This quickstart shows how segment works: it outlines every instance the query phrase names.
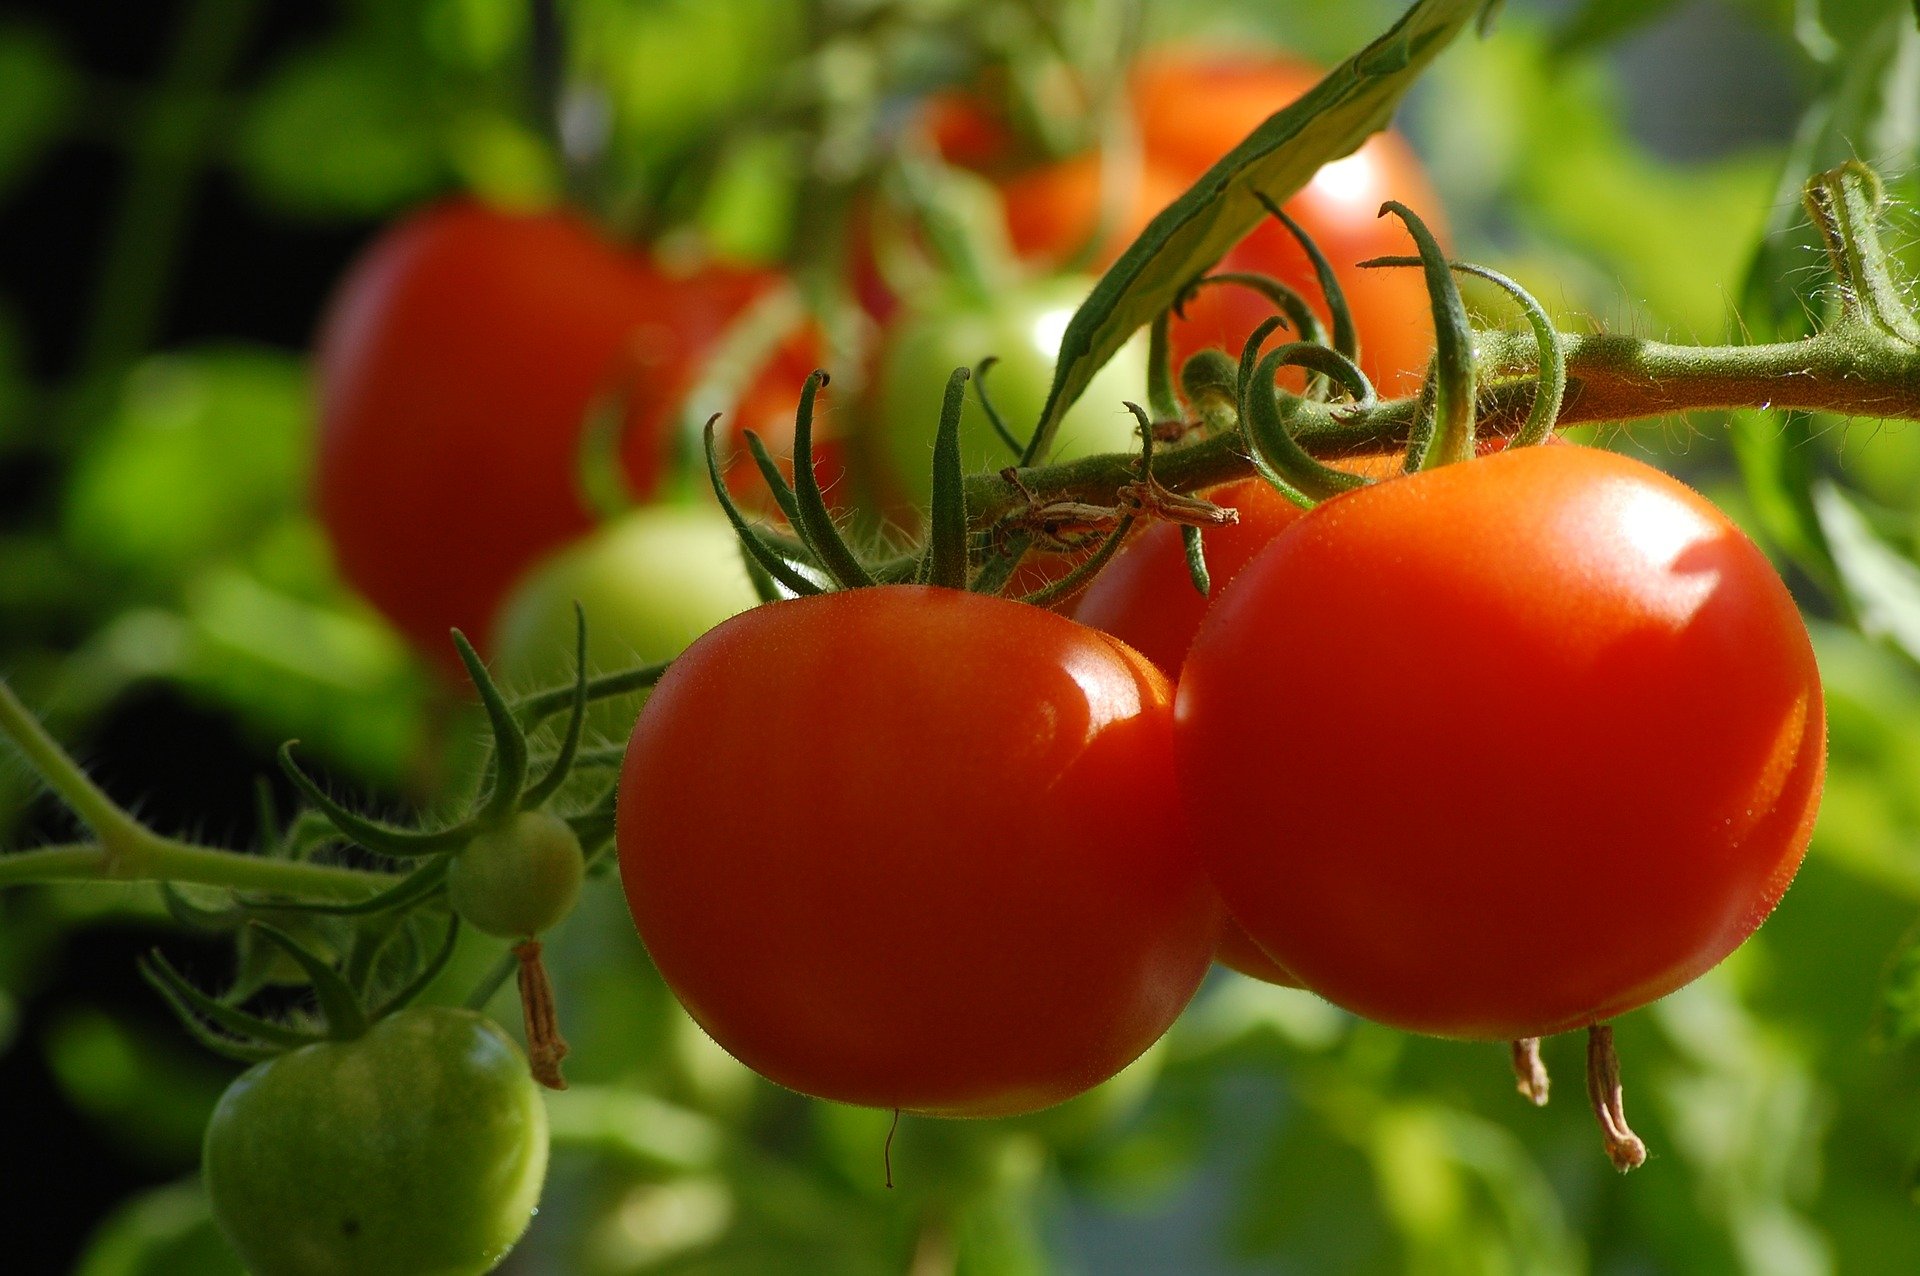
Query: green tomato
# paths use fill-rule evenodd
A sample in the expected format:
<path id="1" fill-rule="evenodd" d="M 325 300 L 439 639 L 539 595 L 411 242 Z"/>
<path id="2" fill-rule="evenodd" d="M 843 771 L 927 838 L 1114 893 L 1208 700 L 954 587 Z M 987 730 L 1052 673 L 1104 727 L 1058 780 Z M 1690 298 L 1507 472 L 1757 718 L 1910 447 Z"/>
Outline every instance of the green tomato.
<path id="1" fill-rule="evenodd" d="M 578 838 L 566 821 L 544 811 L 526 811 L 477 835 L 452 858 L 446 881 L 449 904 L 460 917 L 484 933 L 501 938 L 522 939 L 541 933 L 565 917 L 577 902 L 585 875 L 585 861 Z"/>
<path id="2" fill-rule="evenodd" d="M 733 530 L 719 511 L 703 507 L 651 506 L 626 513 L 541 564 L 513 591 L 496 619 L 492 647 L 497 675 L 508 685 L 523 688 L 564 684 L 574 676 L 575 629 L 574 602 L 579 601 L 586 615 L 589 671 L 604 672 L 672 658 L 711 627 L 759 602 Z M 625 741 L 645 694 L 595 702 L 589 709 L 588 727 L 596 737 Z"/>
<path id="3" fill-rule="evenodd" d="M 932 453 L 946 385 L 955 367 L 973 368 L 988 355 L 999 359 L 984 378 L 989 397 L 1014 434 L 1023 441 L 1039 418 L 1050 388 L 1059 345 L 1069 319 L 1093 286 L 1092 278 L 1069 276 L 1007 290 L 989 307 L 946 296 L 922 305 L 898 321 L 888 334 L 875 405 L 879 447 L 903 493 L 923 508 L 930 502 Z M 1085 455 L 1138 449 L 1135 420 L 1122 403 L 1145 399 L 1146 341 L 1136 336 L 1105 365 L 1061 421 L 1048 460 L 1062 460 Z M 977 386 L 969 385 L 960 428 L 961 461 L 966 473 L 995 472 L 1017 460 L 993 430 L 978 401 Z"/>
<path id="4" fill-rule="evenodd" d="M 497 1265 L 526 1229 L 539 1197 L 548 1159 L 546 1110 L 520 1050 L 491 1020 L 467 1010 L 420 1006 L 378 1021 L 360 1039 L 307 1046 L 254 1066 L 235 1080 L 216 1105 L 204 1142 L 204 1173 L 215 1219 L 254 1276 L 478 1276 Z"/>

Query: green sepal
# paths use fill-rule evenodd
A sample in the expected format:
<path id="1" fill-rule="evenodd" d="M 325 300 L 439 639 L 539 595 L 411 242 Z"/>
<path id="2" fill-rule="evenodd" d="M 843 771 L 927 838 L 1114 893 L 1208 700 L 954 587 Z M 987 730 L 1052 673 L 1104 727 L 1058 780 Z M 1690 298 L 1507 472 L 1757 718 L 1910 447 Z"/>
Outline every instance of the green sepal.
<path id="1" fill-rule="evenodd" d="M 1154 319 L 1150 327 L 1147 389 L 1148 405 L 1156 417 L 1162 420 L 1182 420 L 1182 412 L 1174 391 L 1170 334 L 1170 312 L 1163 309 Z"/>
<path id="2" fill-rule="evenodd" d="M 1263 346 L 1267 338 L 1284 325 L 1284 321 L 1277 315 L 1263 321 L 1251 332 L 1242 346 L 1235 376 L 1235 384 L 1238 388 L 1236 408 L 1244 421 L 1246 412 L 1246 401 L 1250 388 L 1254 383 L 1254 372 Z"/>
<path id="3" fill-rule="evenodd" d="M 457 914 L 450 914 L 446 934 L 440 947 L 413 978 L 367 1013 L 368 1022 L 377 1022 L 414 1001 L 448 965 L 455 950 L 461 923 Z"/>
<path id="4" fill-rule="evenodd" d="M 1204 552 L 1204 541 L 1201 528 L 1193 525 L 1182 525 L 1181 530 L 1186 563 L 1190 580 L 1197 592 L 1204 598 L 1211 595 L 1211 579 Z"/>
<path id="5" fill-rule="evenodd" d="M 1184 308 L 1203 288 L 1218 286 L 1239 286 L 1255 292 L 1272 304 L 1303 341 L 1326 344 L 1326 329 L 1303 296 L 1280 280 L 1262 273 L 1242 271 L 1226 271 L 1213 273 L 1194 280 L 1182 294 L 1175 306 L 1175 315 L 1184 318 Z"/>
<path id="6" fill-rule="evenodd" d="M 999 362 L 998 357 L 990 355 L 980 361 L 974 371 L 974 385 L 977 398 L 990 425 L 1003 444 L 1016 459 L 1024 453 L 1024 446 L 1013 433 L 1003 417 L 991 400 L 986 387 L 986 376 L 989 370 Z"/>
<path id="7" fill-rule="evenodd" d="M 827 575 L 843 588 L 855 588 L 875 583 L 841 535 L 826 504 L 814 470 L 812 430 L 817 393 L 830 381 L 825 370 L 815 369 L 807 378 L 796 415 L 794 488 L 799 518 L 796 529 Z"/>
<path id="8" fill-rule="evenodd" d="M 959 430 L 969 372 L 964 366 L 953 370 L 946 387 L 934 447 L 931 508 L 929 521 L 927 583 L 940 587 L 963 590 L 967 587 L 968 559 L 968 532 L 964 480 L 960 453 Z"/>
<path id="9" fill-rule="evenodd" d="M 1239 381 L 1236 361 L 1221 350 L 1205 349 L 1190 356 L 1181 368 L 1181 383 L 1188 402 L 1212 434 L 1230 433 L 1238 428 Z"/>
<path id="10" fill-rule="evenodd" d="M 771 577 L 743 544 L 737 545 L 743 568 L 760 604 L 766 604 L 781 601 L 784 597 Z"/>
<path id="11" fill-rule="evenodd" d="M 451 637 L 484 706 L 494 737 L 493 776 L 489 793 L 479 815 L 481 823 L 491 823 L 505 818 L 517 809 L 527 774 L 528 746 L 525 731 L 475 650 L 458 628 L 451 630 Z"/>
<path id="12" fill-rule="evenodd" d="M 586 696 L 589 702 L 625 695 L 654 686 L 672 665 L 668 660 L 594 676 L 587 681 Z M 529 694 L 514 704 L 514 711 L 527 729 L 532 730 L 554 713 L 570 709 L 576 693 L 573 683 Z"/>
<path id="13" fill-rule="evenodd" d="M 437 855 L 428 859 L 394 884 L 367 898 L 351 902 L 307 900 L 272 900 L 248 899 L 250 908 L 280 912 L 292 912 L 344 917 L 371 916 L 407 907 L 430 896 L 438 889 L 450 866 L 452 855 Z"/>
<path id="14" fill-rule="evenodd" d="M 1264 208 L 1288 230 L 1309 258 L 1331 321 L 1333 347 L 1350 360 L 1357 362 L 1360 356 L 1358 329 L 1342 286 L 1331 264 L 1312 236 L 1279 205 L 1263 194 L 1256 193 Z"/>
<path id="15" fill-rule="evenodd" d="M 790 526 L 798 528 L 800 520 L 799 506 L 793 489 L 756 432 L 746 429 L 744 436 L 751 456 L 762 478 Z"/>
<path id="16" fill-rule="evenodd" d="M 352 1040 L 364 1034 L 369 1023 L 356 994 L 339 972 L 284 931 L 267 923 L 256 920 L 250 924 L 263 936 L 278 946 L 299 965 L 313 987 L 330 1038 L 337 1040 Z"/>
<path id="17" fill-rule="evenodd" d="M 342 975 L 360 998 L 364 1000 L 381 957 L 394 934 L 415 915 L 390 912 L 368 920 L 356 927 L 341 968 Z"/>
<path id="18" fill-rule="evenodd" d="M 573 603 L 576 619 L 576 677 L 573 701 L 569 708 L 568 720 L 558 750 L 539 781 L 526 789 L 519 799 L 520 810 L 532 810 L 541 806 L 558 791 L 567 778 L 576 758 L 584 730 L 588 699 L 587 629 L 583 606 L 577 600 Z"/>
<path id="19" fill-rule="evenodd" d="M 299 741 L 291 740 L 283 744 L 278 754 L 280 765 L 298 791 L 320 811 L 346 839 L 368 850 L 398 858 L 407 858 L 445 853 L 464 845 L 472 836 L 476 828 L 471 821 L 429 832 L 408 829 L 357 815 L 331 798 L 294 761 L 293 750 Z"/>
<path id="20" fill-rule="evenodd" d="M 1066 575 L 1039 590 L 1021 597 L 1019 601 L 1038 606 L 1045 606 L 1059 599 L 1072 596 L 1085 586 L 1117 552 L 1136 519 L 1136 515 L 1130 512 L 1123 517 L 1096 551 Z"/>
<path id="21" fill-rule="evenodd" d="M 175 969 L 156 948 L 138 962 L 139 972 L 149 985 L 159 992 L 187 1027 L 205 1030 L 208 1022 L 232 1034 L 232 1038 L 216 1038 L 230 1045 L 248 1045 L 256 1042 L 273 1048 L 268 1054 L 325 1040 L 317 1034 L 301 1032 L 248 1013 L 211 996 L 194 986 Z"/>
<path id="22" fill-rule="evenodd" d="M 1471 327 L 1448 261 L 1434 236 L 1418 216 L 1399 201 L 1388 200 L 1381 206 L 1380 215 L 1395 214 L 1406 226 L 1418 246 L 1430 300 L 1437 347 L 1431 377 L 1435 388 L 1433 428 L 1416 465 L 1423 470 L 1474 457 L 1474 419 L 1476 407 L 1476 376 Z"/>
<path id="23" fill-rule="evenodd" d="M 969 587 L 974 592 L 993 595 L 1001 594 L 1030 547 L 1032 538 L 1028 533 L 1020 533 L 1008 539 L 1003 547 L 988 557 Z"/>
<path id="24" fill-rule="evenodd" d="M 1339 354 L 1324 346 L 1293 343 L 1266 353 L 1243 390 L 1241 405 L 1243 430 L 1258 469 L 1282 492 L 1298 503 L 1297 493 L 1314 502 L 1367 484 L 1363 477 L 1324 465 L 1305 451 L 1294 438 L 1286 420 L 1304 401 L 1290 395 L 1282 396 L 1272 392 L 1273 379 L 1281 366 L 1302 366 L 1305 359 L 1320 361 L 1324 355 L 1345 363 Z M 1340 365 L 1322 362 L 1321 371 Z M 1283 416 L 1282 398 L 1289 403 Z"/>
<path id="25" fill-rule="evenodd" d="M 775 581 L 796 596 L 809 596 L 824 592 L 822 588 L 803 575 L 776 553 L 746 520 L 728 492 L 719 467 L 714 439 L 714 424 L 717 415 L 707 422 L 703 435 L 703 445 L 711 484 L 724 513 L 735 532 L 745 552 Z"/>
<path id="26" fill-rule="evenodd" d="M 249 915 L 247 909 L 236 904 L 221 908 L 210 908 L 191 903 L 171 881 L 161 881 L 159 887 L 162 903 L 169 916 L 184 929 L 218 932 L 234 930 L 245 923 Z"/>

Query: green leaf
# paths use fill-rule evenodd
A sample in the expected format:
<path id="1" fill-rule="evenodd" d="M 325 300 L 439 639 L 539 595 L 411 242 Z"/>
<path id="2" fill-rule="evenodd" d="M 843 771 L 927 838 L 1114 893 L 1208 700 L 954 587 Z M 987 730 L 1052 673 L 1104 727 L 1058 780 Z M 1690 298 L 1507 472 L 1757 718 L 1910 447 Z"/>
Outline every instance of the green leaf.
<path id="1" fill-rule="evenodd" d="M 1478 15 L 1480 0 L 1424 0 L 1409 10 L 1386 34 L 1329 73 L 1313 90 L 1269 119 L 1205 173 L 1195 185 L 1157 217 L 1105 275 L 1069 323 L 1063 338 L 1052 387 L 1026 458 L 1028 463 L 1045 455 L 1059 422 L 1100 368 L 1140 328 L 1171 303 L 1188 281 L 1206 272 L 1265 216 L 1260 194 L 1279 204 L 1299 191 L 1324 163 L 1354 151 L 1369 135 L 1387 126 L 1392 110 L 1424 67 Z"/>
<path id="2" fill-rule="evenodd" d="M 299 214 L 332 216 L 368 216 L 390 212 L 429 193 L 445 178 L 446 164 L 416 69 L 371 42 L 349 42 L 304 51 L 282 65 L 258 91 L 241 121 L 235 158 L 241 174 L 263 200 Z"/>
<path id="3" fill-rule="evenodd" d="M 1830 548 L 1843 593 L 1855 613 L 1859 629 L 1869 637 L 1885 642 L 1920 663 L 1920 567 L 1877 536 L 1861 509 L 1836 486 L 1822 481 L 1813 488 L 1812 498 L 1822 531 Z"/>
<path id="4" fill-rule="evenodd" d="M 286 354 L 260 349 L 210 349 L 146 359 L 128 374 L 112 417 L 90 442 L 76 464 L 65 512 L 64 536 L 81 556 L 92 563 L 134 573 L 161 587 L 182 579 L 192 568 L 242 549 L 298 507 L 304 495 L 312 429 L 307 379 L 300 362 Z"/>

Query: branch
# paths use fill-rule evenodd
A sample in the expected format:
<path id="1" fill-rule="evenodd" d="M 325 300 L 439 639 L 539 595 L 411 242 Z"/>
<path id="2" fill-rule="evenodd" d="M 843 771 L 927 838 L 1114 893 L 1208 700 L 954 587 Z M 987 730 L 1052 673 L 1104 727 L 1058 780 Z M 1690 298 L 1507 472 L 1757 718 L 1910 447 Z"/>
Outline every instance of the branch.
<path id="1" fill-rule="evenodd" d="M 1699 410 L 1745 408 L 1800 409 L 1866 417 L 1920 419 L 1920 350 L 1849 322 L 1803 340 L 1765 345 L 1692 347 L 1607 334 L 1565 335 L 1568 381 L 1556 426 L 1647 418 Z M 971 475 L 967 481 L 967 506 L 974 528 L 984 528 L 1037 503 L 1071 501 L 1112 506 L 1121 487 L 1136 479 L 1132 452 L 1102 455 L 1018 471 L 1019 484 L 997 474 Z M 1475 338 L 1476 361 L 1486 382 L 1476 399 L 1476 428 L 1484 434 L 1510 436 L 1523 426 L 1534 401 L 1537 342 L 1532 333 L 1481 332 Z M 1297 442 L 1321 460 L 1405 447 L 1419 405 L 1416 395 L 1372 405 L 1322 407 Z M 1223 433 L 1156 453 L 1153 475 L 1168 489 L 1190 493 L 1250 475 L 1255 471 L 1237 432 Z"/>

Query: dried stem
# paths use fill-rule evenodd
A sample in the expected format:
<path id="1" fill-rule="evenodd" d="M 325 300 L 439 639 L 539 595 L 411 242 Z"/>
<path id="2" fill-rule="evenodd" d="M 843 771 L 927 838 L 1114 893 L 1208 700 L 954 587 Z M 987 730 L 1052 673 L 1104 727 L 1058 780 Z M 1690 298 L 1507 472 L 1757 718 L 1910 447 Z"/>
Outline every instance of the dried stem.
<path id="1" fill-rule="evenodd" d="M 519 963 L 518 986 L 523 1008 L 526 1040 L 531 1074 L 535 1080 L 548 1089 L 563 1090 L 568 1087 L 559 1067 L 570 1049 L 559 1028 L 553 990 L 542 960 L 542 944 L 536 939 L 530 939 L 512 948 L 512 953 Z"/>
<path id="2" fill-rule="evenodd" d="M 1545 1106 L 1549 1100 L 1550 1078 L 1539 1051 L 1539 1038 L 1521 1038 L 1511 1042 L 1511 1059 L 1518 1092 L 1535 1106 Z"/>
<path id="3" fill-rule="evenodd" d="M 1620 1070 L 1610 1025 L 1596 1024 L 1589 1029 L 1587 1071 L 1587 1083 L 1590 1102 L 1605 1137 L 1606 1151 L 1615 1168 L 1623 1173 L 1639 1167 L 1646 1161 L 1647 1145 L 1628 1126 L 1624 1112 Z"/>

